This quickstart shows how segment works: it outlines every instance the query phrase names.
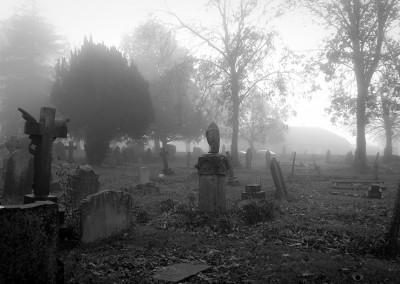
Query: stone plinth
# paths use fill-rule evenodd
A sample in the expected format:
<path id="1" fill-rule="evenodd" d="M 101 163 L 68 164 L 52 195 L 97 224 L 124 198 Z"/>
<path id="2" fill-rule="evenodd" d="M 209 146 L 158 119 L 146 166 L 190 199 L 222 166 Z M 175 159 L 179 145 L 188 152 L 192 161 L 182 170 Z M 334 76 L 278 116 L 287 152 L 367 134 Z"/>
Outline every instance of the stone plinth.
<path id="1" fill-rule="evenodd" d="M 241 199 L 244 200 L 252 198 L 262 199 L 265 198 L 265 191 L 262 191 L 261 189 L 261 185 L 255 184 L 249 184 L 245 186 L 245 192 L 242 192 L 241 195 Z"/>
<path id="2" fill-rule="evenodd" d="M 0 283 L 56 283 L 57 265 L 58 214 L 58 205 L 49 201 L 42 201 L 26 205 L 20 205 L 0 206 Z"/>
<path id="3" fill-rule="evenodd" d="M 213 213 L 217 211 L 226 211 L 226 206 L 225 177 L 229 168 L 228 162 L 225 156 L 217 154 L 207 154 L 198 158 L 198 163 L 196 166 L 199 176 L 199 211 L 207 213 Z"/>

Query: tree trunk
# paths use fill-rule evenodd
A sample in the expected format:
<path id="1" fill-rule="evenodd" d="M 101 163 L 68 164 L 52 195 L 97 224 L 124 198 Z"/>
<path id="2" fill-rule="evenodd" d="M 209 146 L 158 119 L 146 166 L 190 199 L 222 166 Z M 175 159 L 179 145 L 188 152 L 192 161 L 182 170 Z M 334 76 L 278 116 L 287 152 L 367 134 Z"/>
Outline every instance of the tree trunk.
<path id="1" fill-rule="evenodd" d="M 368 85 L 364 79 L 363 68 L 363 64 L 360 66 L 355 66 L 356 71 L 357 87 L 358 91 L 357 100 L 357 115 L 356 113 L 357 121 L 357 128 L 356 147 L 355 160 L 354 167 L 361 173 L 365 172 L 367 168 L 366 151 L 365 125 L 366 121 L 366 99 L 368 92 Z M 356 70 L 360 68 L 362 70 Z"/>
<path id="2" fill-rule="evenodd" d="M 154 143 L 155 151 L 156 153 L 160 153 L 161 148 L 160 145 L 160 141 L 158 137 L 156 138 L 154 138 Z"/>
<path id="3" fill-rule="evenodd" d="M 390 111 L 385 106 L 383 118 L 385 130 L 386 141 L 386 145 L 384 150 L 384 154 L 382 160 L 383 164 L 384 163 L 390 162 L 393 153 L 392 140 L 392 124 L 391 124 L 388 112 Z"/>
<path id="4" fill-rule="evenodd" d="M 238 152 L 238 145 L 239 123 L 239 86 L 237 76 L 232 76 L 231 88 L 232 102 L 232 132 L 231 151 L 233 166 L 238 167 L 240 167 L 240 164 Z"/>

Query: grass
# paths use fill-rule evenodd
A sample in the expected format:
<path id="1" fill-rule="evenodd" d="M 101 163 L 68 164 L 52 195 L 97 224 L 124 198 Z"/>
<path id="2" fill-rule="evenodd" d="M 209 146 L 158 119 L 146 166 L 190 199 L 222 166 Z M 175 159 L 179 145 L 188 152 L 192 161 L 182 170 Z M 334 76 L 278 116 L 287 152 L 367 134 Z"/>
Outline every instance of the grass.
<path id="1" fill-rule="evenodd" d="M 254 161 L 252 169 L 234 169 L 243 186 L 226 186 L 228 212 L 206 217 L 196 211 L 198 181 L 186 179 L 191 169 L 178 166 L 187 164 L 183 157 L 170 163 L 176 174 L 156 183 L 160 188 L 160 194 L 146 195 L 134 190 L 138 180 L 138 167 L 134 165 L 126 168 L 99 167 L 95 169 L 100 175 L 102 189 L 124 190 L 132 193 L 134 202 L 133 214 L 140 219 L 126 235 L 87 246 L 79 246 L 71 250 L 64 250 L 59 254 L 65 265 L 66 283 L 163 283 L 152 278 L 155 270 L 174 263 L 195 261 L 209 264 L 211 268 L 188 279 L 187 283 L 390 283 L 397 283 L 400 276 L 400 259 L 387 259 L 383 252 L 384 236 L 391 218 L 398 178 L 400 166 L 390 165 L 380 170 L 380 178 L 385 181 L 387 188 L 384 199 L 379 200 L 331 194 L 331 180 L 341 178 L 353 178 L 368 180 L 373 176 L 372 171 L 362 175 L 356 173 L 336 156 L 332 157 L 335 163 L 325 164 L 322 155 L 318 161 L 323 177 L 319 177 L 311 165 L 308 170 L 300 169 L 286 182 L 288 190 L 294 198 L 293 202 L 277 202 L 273 200 L 273 182 L 265 168 L 263 159 L 259 158 Z M 260 183 L 267 194 L 267 202 L 241 201 L 240 194 L 244 189 L 244 183 Z M 161 162 L 148 165 L 153 179 L 161 172 Z M 289 176 L 291 168 L 283 166 L 284 177 Z M 311 161 L 301 156 L 296 159 L 312 165 Z"/>

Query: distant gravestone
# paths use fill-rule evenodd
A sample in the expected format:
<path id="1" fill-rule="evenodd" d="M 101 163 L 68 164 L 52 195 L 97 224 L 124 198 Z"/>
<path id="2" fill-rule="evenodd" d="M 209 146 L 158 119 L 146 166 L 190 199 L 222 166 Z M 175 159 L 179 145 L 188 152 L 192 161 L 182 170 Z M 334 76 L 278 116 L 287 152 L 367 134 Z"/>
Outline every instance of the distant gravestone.
<path id="1" fill-rule="evenodd" d="M 189 168 L 190 167 L 190 163 L 191 157 L 192 157 L 191 152 L 187 152 L 186 159 L 186 167 Z"/>
<path id="2" fill-rule="evenodd" d="M 23 197 L 24 195 L 32 193 L 33 187 L 32 189 L 34 170 L 34 166 L 33 155 L 30 154 L 28 150 L 28 144 L 19 149 L 13 152 L 7 160 L 4 182 L 4 186 L 3 193 L 5 197 L 9 197 L 16 198 Z"/>
<path id="3" fill-rule="evenodd" d="M 275 188 L 276 189 L 275 196 L 278 200 L 288 200 L 289 198 L 286 187 L 280 167 L 279 163 L 278 162 L 275 158 L 272 158 L 271 163 L 271 173 L 272 175 Z"/>
<path id="4" fill-rule="evenodd" d="M 114 155 L 114 159 L 117 165 L 122 165 L 122 157 L 121 153 L 120 148 L 119 146 L 116 146 L 113 153 Z"/>
<path id="5" fill-rule="evenodd" d="M 293 160 L 292 165 L 291 174 L 294 175 L 294 170 L 296 158 L 296 152 L 293 152 Z"/>
<path id="6" fill-rule="evenodd" d="M 146 157 L 145 155 L 146 162 L 151 162 L 152 160 L 152 152 L 150 148 L 149 147 L 146 151 Z"/>
<path id="7" fill-rule="evenodd" d="M 131 195 L 123 192 L 109 191 L 103 191 L 96 194 L 90 195 L 80 203 L 81 221 L 81 243 L 90 243 L 118 234 L 130 228 L 132 220 L 132 202 Z"/>
<path id="8" fill-rule="evenodd" d="M 193 157 L 196 159 L 204 154 L 204 151 L 199 147 L 193 147 Z"/>
<path id="9" fill-rule="evenodd" d="M 346 163 L 348 164 L 352 164 L 354 161 L 353 153 L 354 152 L 350 151 L 346 154 Z"/>
<path id="10" fill-rule="evenodd" d="M 233 168 L 232 156 L 231 156 L 229 151 L 226 151 L 226 159 L 229 167 L 228 170 L 228 175 L 227 184 L 230 185 L 235 186 L 240 184 L 239 180 L 235 177 L 234 173 Z"/>
<path id="11" fill-rule="evenodd" d="M 166 149 L 168 152 L 169 157 L 174 157 L 176 153 L 176 146 L 171 144 L 167 144 L 166 147 Z"/>
<path id="12" fill-rule="evenodd" d="M 139 178 L 140 182 L 140 184 L 144 185 L 145 184 L 149 183 L 150 181 L 149 176 L 150 178 L 150 173 L 149 169 L 145 167 L 141 167 L 140 170 Z"/>
<path id="13" fill-rule="evenodd" d="M 65 148 L 68 152 L 68 161 L 69 163 L 73 163 L 74 162 L 73 151 L 76 150 L 77 150 L 77 146 L 74 146 L 74 142 L 73 141 L 69 141 L 69 142 L 68 146 L 65 146 Z"/>
<path id="14" fill-rule="evenodd" d="M 287 152 L 286 146 L 284 145 L 282 150 L 282 154 L 285 155 L 286 155 L 286 150 Z"/>
<path id="15" fill-rule="evenodd" d="M 331 151 L 329 150 L 327 150 L 326 157 L 326 163 L 330 163 L 331 161 Z"/>
<path id="16" fill-rule="evenodd" d="M 247 169 L 251 169 L 252 155 L 252 149 L 250 148 L 248 148 L 246 152 L 246 167 Z"/>
<path id="17" fill-rule="evenodd" d="M 226 147 L 224 143 L 222 146 L 222 154 L 225 154 L 226 152 Z"/>
<path id="18" fill-rule="evenodd" d="M 65 145 L 60 141 L 59 141 L 53 144 L 53 161 L 65 161 L 66 159 L 65 149 Z"/>

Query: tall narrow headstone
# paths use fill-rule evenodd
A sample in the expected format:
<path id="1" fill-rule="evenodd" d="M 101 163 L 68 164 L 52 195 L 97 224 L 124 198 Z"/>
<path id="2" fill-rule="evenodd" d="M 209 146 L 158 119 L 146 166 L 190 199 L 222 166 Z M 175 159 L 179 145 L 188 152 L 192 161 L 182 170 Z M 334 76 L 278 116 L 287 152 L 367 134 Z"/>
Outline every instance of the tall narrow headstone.
<path id="1" fill-rule="evenodd" d="M 330 163 L 331 161 L 331 151 L 329 150 L 327 150 L 326 157 L 326 163 Z"/>
<path id="2" fill-rule="evenodd" d="M 267 171 L 270 171 L 271 160 L 272 156 L 269 150 L 268 152 L 267 150 L 266 155 L 266 165 Z"/>
<path id="3" fill-rule="evenodd" d="M 273 179 L 274 185 L 276 190 L 275 195 L 278 200 L 288 200 L 289 198 L 286 187 L 280 167 L 279 163 L 278 162 L 275 158 L 272 158 L 271 163 L 271 172 Z"/>
<path id="4" fill-rule="evenodd" d="M 227 184 L 230 185 L 235 186 L 240 185 L 240 184 L 239 180 L 235 177 L 233 169 L 232 156 L 231 156 L 229 151 L 226 151 L 226 159 L 228 163 L 229 168 L 228 171 L 228 175 Z"/>
<path id="5" fill-rule="evenodd" d="M 199 179 L 199 211 L 206 213 L 215 213 L 218 211 L 226 211 L 225 177 L 229 167 L 229 165 L 225 156 L 218 154 L 220 141 L 218 126 L 214 123 L 211 123 L 206 132 L 207 141 L 210 149 L 209 153 L 199 157 L 196 167 L 198 169 Z"/>
<path id="6" fill-rule="evenodd" d="M 293 157 L 292 167 L 291 172 L 292 176 L 294 174 L 294 170 L 296 157 L 296 152 L 294 152 Z"/>
<path id="7" fill-rule="evenodd" d="M 250 148 L 248 148 L 246 152 L 246 167 L 247 169 L 251 169 L 252 155 L 252 149 Z"/>
<path id="8" fill-rule="evenodd" d="M 73 141 L 69 141 L 69 142 L 68 146 L 65 146 L 65 148 L 68 152 L 68 161 L 69 163 L 73 163 L 74 162 L 73 153 L 74 150 L 77 150 L 77 146 L 74 146 L 74 142 Z"/>

